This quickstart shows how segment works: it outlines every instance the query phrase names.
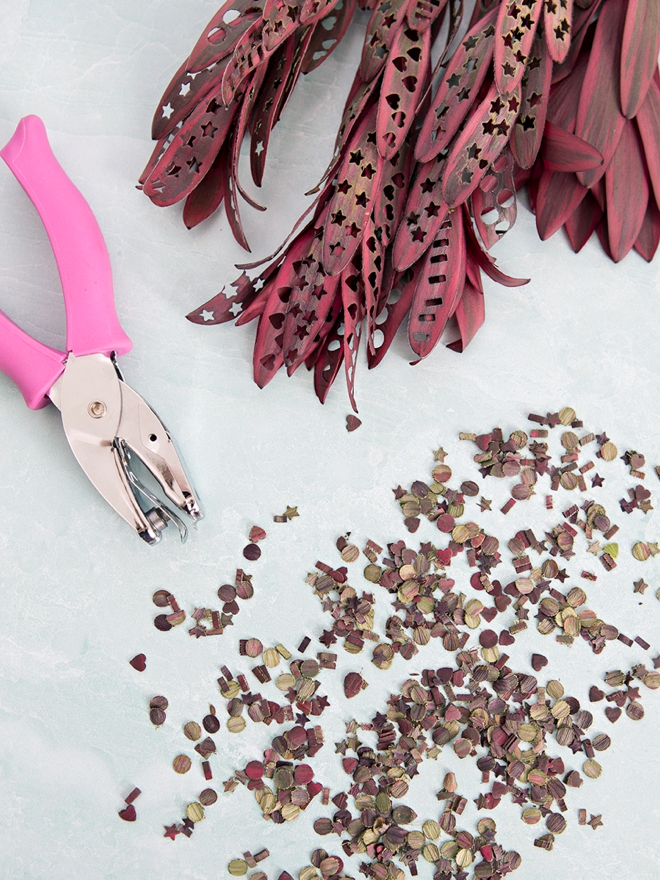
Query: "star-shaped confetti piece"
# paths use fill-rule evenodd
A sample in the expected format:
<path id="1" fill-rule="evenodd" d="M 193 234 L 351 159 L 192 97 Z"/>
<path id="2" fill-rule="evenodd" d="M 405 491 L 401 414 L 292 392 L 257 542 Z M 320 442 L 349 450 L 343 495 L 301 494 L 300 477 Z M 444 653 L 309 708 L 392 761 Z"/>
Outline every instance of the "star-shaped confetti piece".
<path id="1" fill-rule="evenodd" d="M 603 478 L 599 476 L 601 475 L 597 474 L 592 478 L 591 483 L 592 481 L 592 487 L 598 487 L 602 486 L 604 482 L 604 478 Z"/>
<path id="2" fill-rule="evenodd" d="M 652 510 L 653 508 L 650 500 L 646 499 L 638 502 L 638 506 L 645 514 Z"/>
<path id="3" fill-rule="evenodd" d="M 602 446 L 603 445 L 608 442 L 609 442 L 609 438 L 604 431 L 603 433 L 599 435 L 597 433 L 596 438 L 597 442 Z"/>
<path id="4" fill-rule="evenodd" d="M 602 549 L 601 545 L 598 541 L 594 541 L 589 543 L 588 552 L 593 554 L 593 555 L 597 556 Z"/>
<path id="5" fill-rule="evenodd" d="M 658 542 L 653 543 L 649 542 L 648 545 L 649 550 L 652 556 L 656 556 L 660 552 L 660 548 L 659 547 Z"/>
<path id="6" fill-rule="evenodd" d="M 285 509 L 284 516 L 289 520 L 295 517 L 298 517 L 299 515 L 297 507 L 293 507 L 287 506 L 286 511 Z"/>
<path id="7" fill-rule="evenodd" d="M 492 500 L 486 499 L 482 496 L 478 505 L 483 512 L 487 510 L 491 510 Z"/>
<path id="8" fill-rule="evenodd" d="M 643 594 L 646 589 L 649 585 L 641 577 L 639 581 L 634 582 L 634 593 L 638 593 Z"/>
<path id="9" fill-rule="evenodd" d="M 170 825 L 172 826 L 164 826 L 165 830 L 164 837 L 174 840 L 176 835 L 180 833 L 175 824 Z"/>
<path id="10" fill-rule="evenodd" d="M 444 462 L 445 459 L 448 453 L 441 447 L 434 452 L 434 461 Z"/>
<path id="11" fill-rule="evenodd" d="M 602 814 L 596 815 L 592 814 L 590 819 L 587 824 L 591 826 L 594 830 L 598 827 L 603 825 L 602 818 Z"/>
<path id="12" fill-rule="evenodd" d="M 238 781 L 233 777 L 223 782 L 224 790 L 225 793 L 234 791 L 238 784 Z"/>

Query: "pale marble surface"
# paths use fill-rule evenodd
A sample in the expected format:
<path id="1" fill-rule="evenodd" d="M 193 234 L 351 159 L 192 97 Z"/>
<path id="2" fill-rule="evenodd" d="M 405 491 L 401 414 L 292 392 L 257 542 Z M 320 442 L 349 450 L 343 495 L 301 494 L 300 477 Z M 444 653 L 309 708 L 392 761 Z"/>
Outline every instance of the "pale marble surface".
<path id="1" fill-rule="evenodd" d="M 304 579 L 317 559 L 337 560 L 334 539 L 349 529 L 360 545 L 369 537 L 382 544 L 407 535 L 390 488 L 429 476 L 432 449 L 443 443 L 453 467 L 470 477 L 469 451 L 457 441 L 458 431 L 524 427 L 526 413 L 572 404 L 591 429 L 606 430 L 620 448 L 644 451 L 650 466 L 659 462 L 659 262 L 647 266 L 635 253 L 615 267 L 593 241 L 576 257 L 560 234 L 540 245 L 529 212 L 522 206 L 517 227 L 495 250 L 503 270 L 533 277 L 527 288 L 506 289 L 487 283 L 487 322 L 464 356 L 441 348 L 412 370 L 403 339 L 373 373 L 360 362 L 356 388 L 362 428 L 346 433 L 347 397 L 339 379 L 324 408 L 316 402 L 310 375 L 279 376 L 262 392 L 251 383 L 252 328 L 199 328 L 182 317 L 235 277 L 234 262 L 244 259 L 222 214 L 193 232 L 185 231 L 178 208 L 158 210 L 133 186 L 151 150 L 148 127 L 157 98 L 215 8 L 214 2 L 108 2 L 3 0 L 0 36 L 0 142 L 5 143 L 22 115 L 41 114 L 61 163 L 88 199 L 104 232 L 113 264 L 118 313 L 136 348 L 121 360 L 127 380 L 151 402 L 175 435 L 205 504 L 206 518 L 184 547 L 169 533 L 156 549 L 141 544 L 87 483 L 70 454 L 56 410 L 28 411 L 16 387 L 0 375 L 0 578 L 3 614 L 0 624 L 0 878 L 89 878 L 221 878 L 229 859 L 268 845 L 272 857 L 262 865 L 271 880 L 285 867 L 296 876 L 316 845 L 340 854 L 337 838 L 319 839 L 310 829 L 320 805 L 284 829 L 262 821 L 248 791 L 222 796 L 190 840 L 164 840 L 161 826 L 175 822 L 203 786 L 197 767 L 187 776 L 175 776 L 170 760 L 188 745 L 180 725 L 203 714 L 210 700 L 222 708 L 215 683 L 221 663 L 237 669 L 237 640 L 252 635 L 293 647 L 328 624 Z M 503 843 L 524 855 L 517 879 L 631 877 L 650 880 L 660 874 L 657 846 L 660 700 L 647 690 L 644 721 L 595 722 L 614 737 L 600 781 L 589 781 L 569 799 L 569 828 L 549 854 L 531 846 L 536 830 L 524 826 L 510 804 L 495 811 Z M 300 84 L 273 137 L 262 198 L 269 212 L 242 211 L 256 257 L 273 250 L 306 204 L 302 193 L 317 181 L 331 152 L 337 121 L 360 49 L 360 27 L 356 25 L 340 50 L 316 73 Z M 42 341 L 62 345 L 64 321 L 55 263 L 38 217 L 4 165 L 0 170 L 0 298 L 2 308 Z M 660 516 L 637 512 L 622 523 L 620 567 L 588 592 L 604 617 L 660 647 L 657 560 L 639 568 L 627 551 L 634 534 L 660 540 Z M 153 628 L 151 594 L 156 587 L 171 589 L 184 609 L 214 604 L 216 587 L 232 577 L 252 523 L 268 529 L 262 559 L 250 565 L 257 591 L 227 635 L 218 639 L 190 640 L 183 628 L 164 635 Z M 437 650 L 425 660 L 378 674 L 365 656 L 340 655 L 340 670 L 361 669 L 372 684 L 357 706 L 344 704 L 338 676 L 326 680 L 334 712 L 323 720 L 329 743 L 316 758 L 317 775 L 335 787 L 345 784 L 332 745 L 353 713 L 365 720 L 410 670 L 443 663 Z M 617 645 L 596 659 L 582 643 L 569 648 L 531 638 L 515 646 L 523 660 L 535 649 L 549 654 L 551 672 L 578 696 L 606 669 L 644 660 L 646 652 Z M 217 735 L 216 782 L 259 753 L 274 731 L 252 727 L 250 736 Z M 432 796 L 452 758 L 444 755 L 423 771 L 409 800 L 425 819 L 439 807 Z M 148 719 L 147 700 L 158 692 L 170 699 L 167 724 L 155 731 Z M 136 824 L 124 824 L 115 815 L 133 784 L 142 788 Z M 508 520 L 494 512 L 482 523 L 500 531 L 526 520 L 520 504 Z M 599 831 L 577 827 L 578 806 L 604 815 Z M 607 494 L 613 506 L 628 484 L 621 462 Z M 288 504 L 298 505 L 301 517 L 284 526 L 271 522 Z M 631 587 L 641 570 L 650 586 L 640 605 Z M 135 673 L 127 661 L 141 650 L 149 657 L 146 673 Z M 426 523 L 415 537 L 432 541 L 437 532 Z M 479 780 L 463 765 L 466 791 Z"/>

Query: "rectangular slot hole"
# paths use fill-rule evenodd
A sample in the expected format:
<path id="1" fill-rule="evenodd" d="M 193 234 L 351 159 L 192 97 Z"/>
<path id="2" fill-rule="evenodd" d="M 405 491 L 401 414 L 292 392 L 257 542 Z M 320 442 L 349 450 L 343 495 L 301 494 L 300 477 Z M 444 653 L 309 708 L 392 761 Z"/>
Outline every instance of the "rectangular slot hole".
<path id="1" fill-rule="evenodd" d="M 430 276 L 428 280 L 430 284 L 437 284 L 442 283 L 446 281 L 446 276 L 443 274 L 439 275 Z"/>

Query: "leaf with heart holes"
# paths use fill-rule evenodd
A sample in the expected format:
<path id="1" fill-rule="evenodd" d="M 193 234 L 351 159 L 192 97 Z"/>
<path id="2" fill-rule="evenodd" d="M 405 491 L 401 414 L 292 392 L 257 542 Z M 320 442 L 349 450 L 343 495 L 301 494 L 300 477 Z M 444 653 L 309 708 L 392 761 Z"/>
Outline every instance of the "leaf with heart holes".
<path id="1" fill-rule="evenodd" d="M 427 29 L 421 34 L 412 28 L 401 28 L 394 40 L 384 70 L 378 107 L 377 132 L 378 153 L 384 158 L 392 158 L 400 148 L 415 120 L 415 112 L 426 85 L 429 72 L 430 52 L 430 33 Z"/>

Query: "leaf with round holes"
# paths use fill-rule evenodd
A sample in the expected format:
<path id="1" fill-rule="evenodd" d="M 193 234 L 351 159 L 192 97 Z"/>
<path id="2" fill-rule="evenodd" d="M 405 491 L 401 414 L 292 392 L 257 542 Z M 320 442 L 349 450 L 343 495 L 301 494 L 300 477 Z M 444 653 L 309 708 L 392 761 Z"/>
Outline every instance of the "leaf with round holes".
<path id="1" fill-rule="evenodd" d="M 199 73 L 229 55 L 243 35 L 255 21 L 262 19 L 263 7 L 263 0 L 228 0 L 209 21 L 192 50 L 187 62 L 187 69 L 192 73 Z"/>
<path id="2" fill-rule="evenodd" d="M 396 34 L 384 69 L 378 105 L 377 134 L 378 152 L 385 158 L 392 158 L 400 148 L 416 118 L 415 113 L 428 81 L 430 57 L 430 30 L 421 34 L 411 28 L 401 28 Z"/>
<path id="3" fill-rule="evenodd" d="M 452 208 L 465 201 L 478 185 L 487 170 L 507 145 L 511 133 L 511 129 L 520 109 L 520 86 L 513 93 L 505 97 L 498 94 L 496 86 L 493 84 L 482 102 L 475 110 L 451 149 L 444 172 L 442 193 L 446 203 Z"/>
<path id="4" fill-rule="evenodd" d="M 449 318 L 454 313 L 465 283 L 466 261 L 466 243 L 463 227 L 463 210 L 459 209 L 451 212 L 442 224 L 423 259 L 410 309 L 408 335 L 411 348 L 421 358 L 427 356 L 437 344 Z"/>
<path id="5" fill-rule="evenodd" d="M 386 300 L 382 305 L 382 310 L 386 313 L 383 320 L 379 314 L 377 321 L 378 329 L 383 335 L 382 343 L 375 346 L 375 354 L 367 353 L 367 357 L 369 369 L 376 367 L 382 360 L 390 346 L 400 326 L 410 307 L 420 273 L 422 269 L 422 262 L 418 261 L 413 267 L 401 273 L 397 272 L 390 274 L 391 282 L 383 291 L 387 296 Z"/>
<path id="6" fill-rule="evenodd" d="M 318 356 L 315 361 L 314 372 L 314 384 L 315 392 L 320 402 L 324 403 L 331 387 L 340 369 L 344 354 L 343 339 L 343 303 L 341 293 L 338 290 L 331 314 L 336 316 L 331 328 L 319 350 Z"/>
<path id="7" fill-rule="evenodd" d="M 503 96 L 511 95 L 517 88 L 525 71 L 538 23 L 543 7 L 544 0 L 504 0 L 500 4 L 495 33 L 494 56 L 495 81 L 499 94 Z"/>
<path id="8" fill-rule="evenodd" d="M 511 141 L 511 150 L 518 165 L 524 169 L 531 168 L 535 161 L 541 145 L 545 124 L 549 98 L 552 73 L 552 62 L 548 54 L 542 34 L 537 34 L 533 43 L 526 71 L 522 80 L 520 113 L 514 125 Z"/>
<path id="9" fill-rule="evenodd" d="M 475 225 L 486 248 L 489 249 L 516 223 L 517 211 L 516 192 L 513 173 L 514 163 L 510 149 L 506 149 L 495 161 L 472 194 L 472 211 Z"/>
<path id="10" fill-rule="evenodd" d="M 495 8 L 468 32 L 460 43 L 447 66 L 437 91 L 424 119 L 415 148 L 415 153 L 418 161 L 425 162 L 431 160 L 449 143 L 473 105 L 488 71 L 493 52 L 495 25 L 497 12 Z"/>

